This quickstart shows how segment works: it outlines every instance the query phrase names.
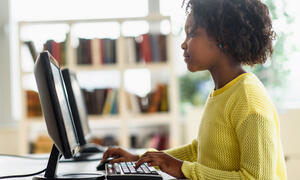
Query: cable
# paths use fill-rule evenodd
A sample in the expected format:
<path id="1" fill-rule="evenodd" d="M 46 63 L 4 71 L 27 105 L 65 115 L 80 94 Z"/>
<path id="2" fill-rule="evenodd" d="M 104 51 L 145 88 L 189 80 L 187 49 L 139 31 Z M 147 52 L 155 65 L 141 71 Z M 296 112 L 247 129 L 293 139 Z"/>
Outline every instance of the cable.
<path id="1" fill-rule="evenodd" d="M 47 160 L 50 158 L 48 157 L 34 157 L 26 156 L 16 155 L 4 154 L 0 154 L 0 156 L 4 156 L 11 157 L 21 158 L 35 160 Z"/>
<path id="2" fill-rule="evenodd" d="M 58 161 L 61 163 L 71 162 L 86 161 L 99 161 L 103 159 L 101 158 L 86 158 L 80 159 L 82 158 L 76 159 L 76 157 L 73 159 L 62 159 Z M 34 157 L 26 156 L 16 155 L 4 154 L 0 154 L 0 156 L 14 157 L 19 158 L 34 160 L 47 160 L 50 158 L 48 157 Z"/>
<path id="3" fill-rule="evenodd" d="M 18 178 L 32 176 L 37 175 L 44 172 L 45 170 L 46 172 L 46 168 L 38 172 L 30 174 L 19 175 L 15 175 L 5 176 L 0 177 L 0 179 L 14 178 Z"/>

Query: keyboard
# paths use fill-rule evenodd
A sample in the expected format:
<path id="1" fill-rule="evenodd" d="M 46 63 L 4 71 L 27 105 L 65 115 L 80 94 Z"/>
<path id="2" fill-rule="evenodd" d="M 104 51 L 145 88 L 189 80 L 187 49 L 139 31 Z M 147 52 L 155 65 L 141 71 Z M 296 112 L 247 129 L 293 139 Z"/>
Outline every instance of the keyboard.
<path id="1" fill-rule="evenodd" d="M 164 179 L 162 177 L 154 167 L 150 167 L 146 164 L 142 164 L 138 169 L 135 169 L 135 162 L 123 162 L 119 163 L 109 164 L 110 163 L 105 164 L 105 168 L 106 174 L 108 180 L 129 180 L 127 179 L 134 180 L 160 180 Z"/>

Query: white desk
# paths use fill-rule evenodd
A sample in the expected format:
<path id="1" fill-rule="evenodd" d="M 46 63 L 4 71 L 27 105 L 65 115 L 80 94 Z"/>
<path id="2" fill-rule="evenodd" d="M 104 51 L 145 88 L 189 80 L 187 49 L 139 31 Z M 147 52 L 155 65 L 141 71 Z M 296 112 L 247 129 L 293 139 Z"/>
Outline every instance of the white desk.
<path id="1" fill-rule="evenodd" d="M 49 159 L 41 160 L 35 160 L 27 159 L 12 157 L 0 156 L 0 176 L 18 175 L 23 174 L 29 174 L 37 172 L 42 170 L 46 168 L 48 160 Z M 69 162 L 59 163 L 58 166 L 57 170 L 57 174 L 73 173 L 84 172 L 98 172 L 95 167 L 100 163 L 97 161 L 90 161 L 86 162 Z M 160 171 L 159 173 L 161 173 L 164 179 L 174 179 L 174 177 L 170 176 L 167 174 Z M 15 180 L 32 179 L 32 177 L 24 177 L 22 178 L 10 178 Z"/>

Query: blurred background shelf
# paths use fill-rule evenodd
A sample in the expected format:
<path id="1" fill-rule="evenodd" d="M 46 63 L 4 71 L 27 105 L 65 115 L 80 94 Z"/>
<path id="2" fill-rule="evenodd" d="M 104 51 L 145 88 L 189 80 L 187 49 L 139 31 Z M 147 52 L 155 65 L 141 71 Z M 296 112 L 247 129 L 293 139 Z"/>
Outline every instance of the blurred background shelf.
<path id="1" fill-rule="evenodd" d="M 174 65 L 173 50 L 171 46 L 173 37 L 172 33 L 163 34 L 159 31 L 151 29 L 152 23 L 171 20 L 169 16 L 147 16 L 142 17 L 75 20 L 43 21 L 29 21 L 19 22 L 19 27 L 20 67 L 22 103 L 23 105 L 22 120 L 26 127 L 23 138 L 25 142 L 24 152 L 31 152 L 29 144 L 34 144 L 34 141 L 40 141 L 45 138 L 46 131 L 41 111 L 33 72 L 34 58 L 37 53 L 43 50 L 48 50 L 61 65 L 61 67 L 67 67 L 76 73 L 84 95 L 87 106 L 89 123 L 95 137 L 103 137 L 101 142 L 117 143 L 125 148 L 155 146 L 150 142 L 161 138 L 162 143 L 155 148 L 164 148 L 173 147 L 179 145 L 178 120 L 178 88 Z M 127 36 L 123 34 L 122 26 L 131 21 L 141 21 L 150 27 L 147 32 L 136 30 L 134 35 Z M 105 31 L 109 31 L 111 25 L 119 30 L 110 32 L 103 37 L 97 33 L 87 35 L 80 29 L 91 27 L 96 28 L 103 27 L 101 23 L 108 23 Z M 57 35 L 51 34 L 36 40 L 26 36 L 26 31 L 42 33 L 43 29 L 59 29 Z M 116 105 L 113 111 L 113 101 Z M 28 57 L 31 53 L 32 58 Z M 140 142 L 149 142 L 144 144 Z"/>

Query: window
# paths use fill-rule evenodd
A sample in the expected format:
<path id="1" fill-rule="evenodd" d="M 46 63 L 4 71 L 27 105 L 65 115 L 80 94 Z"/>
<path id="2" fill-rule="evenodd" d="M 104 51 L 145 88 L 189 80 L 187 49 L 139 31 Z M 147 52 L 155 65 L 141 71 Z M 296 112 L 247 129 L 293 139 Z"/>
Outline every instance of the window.
<path id="1" fill-rule="evenodd" d="M 300 3 L 293 0 L 263 0 L 263 2 L 267 4 L 272 14 L 273 24 L 274 29 L 277 34 L 277 38 L 274 42 L 274 52 L 273 59 L 263 65 L 266 68 L 271 67 L 273 62 L 275 64 L 272 68 L 271 78 L 268 77 L 265 86 L 269 87 L 268 90 L 270 93 L 278 108 L 300 108 L 300 70 L 299 72 L 300 64 L 299 58 L 300 56 L 300 46 L 299 42 L 300 36 L 298 32 L 300 25 L 300 13 L 297 7 Z M 182 1 L 160 0 L 160 10 L 163 15 L 170 15 L 172 18 L 173 28 L 173 32 L 178 34 L 178 40 L 176 46 L 180 46 L 180 41 L 182 42 L 185 35 L 183 31 L 185 15 L 185 9 L 181 7 Z M 183 61 L 182 54 L 178 53 L 179 57 L 175 57 L 177 58 L 178 69 L 180 69 L 181 74 L 187 73 L 187 69 L 179 68 L 180 67 L 186 67 L 179 61 Z M 280 78 L 279 83 L 275 80 Z"/>

